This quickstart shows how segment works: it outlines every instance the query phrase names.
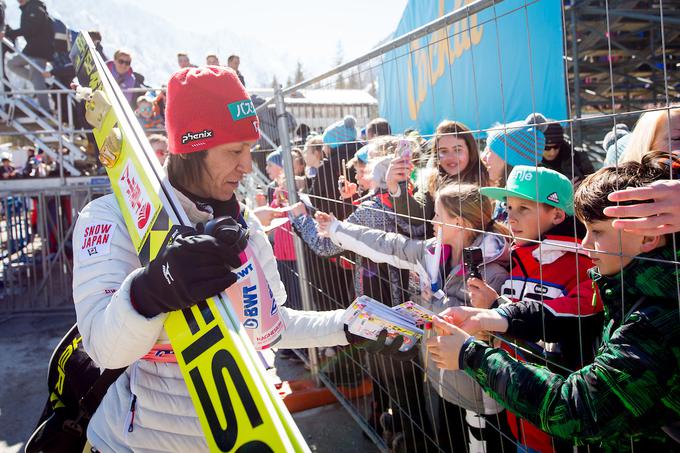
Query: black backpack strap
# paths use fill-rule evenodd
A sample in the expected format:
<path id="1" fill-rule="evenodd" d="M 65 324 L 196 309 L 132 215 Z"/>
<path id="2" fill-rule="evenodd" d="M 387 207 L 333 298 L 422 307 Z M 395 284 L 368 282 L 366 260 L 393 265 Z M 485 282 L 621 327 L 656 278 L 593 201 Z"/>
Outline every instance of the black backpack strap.
<path id="1" fill-rule="evenodd" d="M 79 403 L 81 410 L 84 410 L 88 420 L 93 415 L 107 391 L 110 386 L 123 374 L 127 367 L 123 368 L 117 369 L 105 369 L 101 375 L 94 384 L 82 398 Z"/>
<path id="2" fill-rule="evenodd" d="M 64 421 L 63 426 L 64 430 L 70 432 L 75 435 L 80 436 L 84 435 L 84 426 L 80 423 L 83 421 L 89 421 L 105 395 L 109 387 L 123 374 L 127 367 L 118 369 L 105 369 L 100 376 L 79 402 L 79 413 L 75 420 L 68 419 Z"/>

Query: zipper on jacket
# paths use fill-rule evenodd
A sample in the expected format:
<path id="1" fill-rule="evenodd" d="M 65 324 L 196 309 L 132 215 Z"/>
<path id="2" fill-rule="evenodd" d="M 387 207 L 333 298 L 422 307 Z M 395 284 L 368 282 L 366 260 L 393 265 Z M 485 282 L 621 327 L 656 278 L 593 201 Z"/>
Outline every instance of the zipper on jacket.
<path id="1" fill-rule="evenodd" d="M 130 422 L 127 430 L 129 434 L 130 433 L 133 432 L 134 428 L 133 426 L 134 422 L 136 405 L 137 396 L 133 394 L 133 396 L 130 408 Z"/>

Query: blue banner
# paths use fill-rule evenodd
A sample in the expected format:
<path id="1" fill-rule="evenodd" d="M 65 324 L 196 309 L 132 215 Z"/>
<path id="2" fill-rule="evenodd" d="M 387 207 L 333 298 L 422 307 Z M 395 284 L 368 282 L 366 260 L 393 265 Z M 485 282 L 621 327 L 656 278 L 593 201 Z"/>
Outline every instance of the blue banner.
<path id="1" fill-rule="evenodd" d="M 561 0 L 505 0 L 480 12 L 385 55 L 379 80 L 379 98 L 381 115 L 390 121 L 393 131 L 401 132 L 408 128 L 418 129 L 422 134 L 431 134 L 442 120 L 448 119 L 462 122 L 474 130 L 488 129 L 495 124 L 521 120 L 534 111 L 543 113 L 548 119 L 563 120 L 567 118 L 567 106 L 564 61 Z M 474 0 L 410 0 L 395 33 L 397 37 L 472 2 Z"/>

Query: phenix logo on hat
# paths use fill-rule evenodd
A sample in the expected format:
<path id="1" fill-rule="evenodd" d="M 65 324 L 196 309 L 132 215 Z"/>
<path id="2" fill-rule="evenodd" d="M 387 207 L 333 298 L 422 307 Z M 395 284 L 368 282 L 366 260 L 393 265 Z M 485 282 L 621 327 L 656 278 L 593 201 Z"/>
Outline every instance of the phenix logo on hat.
<path id="1" fill-rule="evenodd" d="M 259 122 L 252 101 L 234 71 L 229 68 L 210 66 L 211 67 L 184 68 L 172 75 L 168 84 L 166 112 L 166 127 L 168 134 L 169 152 L 173 154 L 183 154 L 206 150 L 222 144 L 259 140 Z"/>
<path id="2" fill-rule="evenodd" d="M 517 197 L 532 200 L 562 209 L 568 215 L 573 215 L 574 211 L 573 200 L 573 186 L 569 179 L 560 173 L 547 168 L 521 165 L 516 165 L 508 176 L 508 180 L 505 188 L 489 187 L 480 188 L 480 193 L 490 198 L 505 201 L 509 197 Z"/>

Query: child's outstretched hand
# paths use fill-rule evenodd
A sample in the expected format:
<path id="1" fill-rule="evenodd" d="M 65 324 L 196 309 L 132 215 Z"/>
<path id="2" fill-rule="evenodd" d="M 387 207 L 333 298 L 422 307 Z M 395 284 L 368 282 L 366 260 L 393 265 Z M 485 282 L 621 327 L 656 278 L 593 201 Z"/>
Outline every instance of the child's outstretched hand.
<path id="1" fill-rule="evenodd" d="M 478 278 L 469 278 L 467 284 L 471 299 L 471 303 L 473 307 L 486 309 L 490 307 L 499 296 L 497 292 L 485 282 Z"/>
<path id="2" fill-rule="evenodd" d="M 432 337 L 426 341 L 426 345 L 433 361 L 439 368 L 447 370 L 459 370 L 459 358 L 462 346 L 470 336 L 465 331 L 437 316 L 433 317 L 433 324 L 440 336 Z"/>
<path id="3" fill-rule="evenodd" d="M 307 211 L 305 206 L 303 202 L 298 202 L 292 206 L 291 213 L 292 217 L 297 217 L 301 215 L 307 215 Z"/>
<path id="4" fill-rule="evenodd" d="M 438 315 L 446 321 L 459 327 L 466 332 L 471 335 L 479 336 L 480 332 L 498 332 L 503 333 L 507 331 L 509 321 L 494 310 L 460 306 L 447 308 Z"/>
<path id="5" fill-rule="evenodd" d="M 330 232 L 330 228 L 332 224 L 337 219 L 333 215 L 318 211 L 315 215 L 315 219 L 318 224 L 318 228 L 319 236 L 324 237 L 329 237 Z"/>

